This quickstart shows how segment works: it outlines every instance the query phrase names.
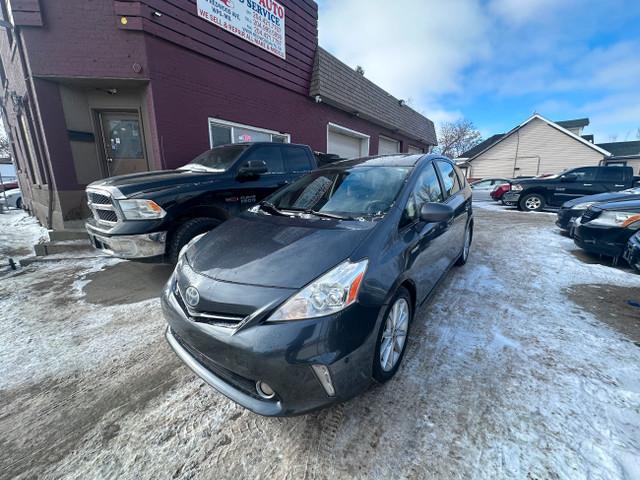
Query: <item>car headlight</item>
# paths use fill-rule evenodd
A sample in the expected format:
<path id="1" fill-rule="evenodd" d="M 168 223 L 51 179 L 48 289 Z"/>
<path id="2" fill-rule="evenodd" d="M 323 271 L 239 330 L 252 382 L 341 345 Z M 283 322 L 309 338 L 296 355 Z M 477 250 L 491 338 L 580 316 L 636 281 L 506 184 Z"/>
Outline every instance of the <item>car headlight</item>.
<path id="1" fill-rule="evenodd" d="M 163 209 L 154 202 L 150 200 L 136 199 L 135 200 L 130 199 L 126 200 L 119 200 L 119 204 L 125 218 L 129 220 L 136 220 L 159 219 L 164 217 L 167 213 Z"/>
<path id="2" fill-rule="evenodd" d="M 519 191 L 523 190 L 523 189 L 522 185 L 518 184 L 512 184 L 510 190 L 513 191 Z"/>
<path id="3" fill-rule="evenodd" d="M 627 227 L 635 229 L 640 227 L 640 215 L 636 213 L 631 213 L 610 211 L 606 211 L 590 222 L 593 225 Z"/>
<path id="4" fill-rule="evenodd" d="M 585 210 L 589 207 L 599 202 L 584 202 L 575 205 L 570 208 L 573 210 Z"/>
<path id="5" fill-rule="evenodd" d="M 355 302 L 361 282 L 368 265 L 368 259 L 353 263 L 347 260 L 321 276 L 285 302 L 278 310 L 269 317 L 268 321 L 282 321 L 297 320 L 324 316 L 338 312 Z"/>

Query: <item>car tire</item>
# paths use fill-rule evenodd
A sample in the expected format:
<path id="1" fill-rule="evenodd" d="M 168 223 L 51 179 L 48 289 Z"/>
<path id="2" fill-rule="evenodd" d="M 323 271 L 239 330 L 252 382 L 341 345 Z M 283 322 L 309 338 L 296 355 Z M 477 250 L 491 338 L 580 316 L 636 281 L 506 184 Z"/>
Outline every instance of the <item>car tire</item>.
<path id="1" fill-rule="evenodd" d="M 22 198 L 18 198 L 16 202 L 16 208 L 18 209 L 22 209 L 23 207 L 23 205 Z"/>
<path id="2" fill-rule="evenodd" d="M 471 245 L 473 232 L 471 226 L 468 226 L 465 231 L 465 236 L 463 248 L 461 253 L 457 260 L 456 259 L 455 265 L 460 266 L 464 265 L 467 262 Z"/>
<path id="3" fill-rule="evenodd" d="M 168 250 L 169 261 L 174 264 L 177 263 L 181 249 L 192 239 L 197 235 L 208 232 L 220 224 L 220 221 L 212 218 L 201 217 L 197 218 L 191 219 L 184 223 L 176 230 L 172 236 Z"/>
<path id="4" fill-rule="evenodd" d="M 413 313 L 411 298 L 408 291 L 404 287 L 400 287 L 391 300 L 382 320 L 377 337 L 373 365 L 373 379 L 379 383 L 384 383 L 391 379 L 397 371 L 405 354 Z"/>
<path id="5" fill-rule="evenodd" d="M 524 196 L 519 202 L 520 209 L 524 211 L 541 211 L 545 205 L 545 201 L 541 194 L 533 193 Z"/>

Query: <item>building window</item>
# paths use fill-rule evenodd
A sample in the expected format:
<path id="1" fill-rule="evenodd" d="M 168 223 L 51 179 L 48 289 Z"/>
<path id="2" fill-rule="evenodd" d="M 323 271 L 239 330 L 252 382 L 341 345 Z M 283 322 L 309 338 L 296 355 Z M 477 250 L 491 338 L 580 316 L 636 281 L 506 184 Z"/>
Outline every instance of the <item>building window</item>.
<path id="1" fill-rule="evenodd" d="M 212 118 L 209 118 L 210 144 L 212 148 L 217 146 L 231 143 L 252 142 L 263 142 L 286 143 L 290 143 L 290 135 L 275 131 L 240 124 Z"/>

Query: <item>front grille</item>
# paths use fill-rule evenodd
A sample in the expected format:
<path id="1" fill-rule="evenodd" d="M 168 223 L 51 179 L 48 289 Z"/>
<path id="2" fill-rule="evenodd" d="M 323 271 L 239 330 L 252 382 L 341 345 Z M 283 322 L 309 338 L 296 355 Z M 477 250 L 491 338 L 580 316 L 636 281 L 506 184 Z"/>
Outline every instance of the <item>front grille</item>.
<path id="1" fill-rule="evenodd" d="M 238 325 L 245 317 L 238 315 L 229 314 L 220 312 L 208 312 L 197 310 L 187 306 L 184 301 L 176 282 L 176 284 L 173 290 L 174 295 L 185 315 L 192 321 L 200 323 L 205 323 L 217 326 L 232 328 Z"/>
<path id="2" fill-rule="evenodd" d="M 186 350 L 202 365 L 216 376 L 220 378 L 227 383 L 256 399 L 265 400 L 256 393 L 255 380 L 248 379 L 217 364 L 186 342 L 174 331 L 172 331 L 173 336 L 182 347 Z"/>
<path id="3" fill-rule="evenodd" d="M 112 204 L 112 201 L 110 197 L 98 193 L 92 192 L 87 192 L 88 199 L 89 203 L 97 204 L 110 205 Z"/>
<path id="4" fill-rule="evenodd" d="M 121 219 L 118 207 L 108 192 L 87 190 L 88 206 L 91 211 L 96 222 L 109 228 L 113 228 Z"/>
<path id="5" fill-rule="evenodd" d="M 583 215 L 580 220 L 581 224 L 583 224 L 593 220 L 600 216 L 602 212 L 602 210 L 589 208 Z"/>
<path id="6" fill-rule="evenodd" d="M 113 211 L 97 209 L 95 211 L 97 215 L 99 220 L 101 220 L 109 222 L 117 222 L 118 218 L 116 213 Z"/>

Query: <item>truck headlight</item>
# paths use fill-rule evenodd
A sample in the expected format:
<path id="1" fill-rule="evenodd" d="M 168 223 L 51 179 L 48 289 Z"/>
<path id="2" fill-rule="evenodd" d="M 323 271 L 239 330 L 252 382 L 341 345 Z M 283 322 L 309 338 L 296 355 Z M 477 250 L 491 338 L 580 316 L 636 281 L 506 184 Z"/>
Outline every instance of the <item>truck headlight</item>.
<path id="1" fill-rule="evenodd" d="M 118 200 L 119 204 L 124 216 L 128 220 L 138 220 L 159 219 L 164 217 L 167 213 L 163 209 L 154 202 L 150 200 L 136 199 L 129 199 L 127 200 Z"/>
<path id="2" fill-rule="evenodd" d="M 522 185 L 518 184 L 512 184 L 510 190 L 513 191 L 519 191 L 523 190 L 523 189 Z"/>
<path id="3" fill-rule="evenodd" d="M 619 212 L 611 211 L 606 211 L 590 222 L 593 225 L 595 225 L 625 227 L 636 229 L 640 227 L 640 215 L 636 213 Z"/>
<path id="4" fill-rule="evenodd" d="M 312 318 L 329 315 L 342 310 L 356 301 L 358 291 L 369 261 L 366 259 L 352 264 L 348 259 L 315 280 L 289 299 L 274 313 L 269 317 L 268 321 L 285 321 Z"/>

